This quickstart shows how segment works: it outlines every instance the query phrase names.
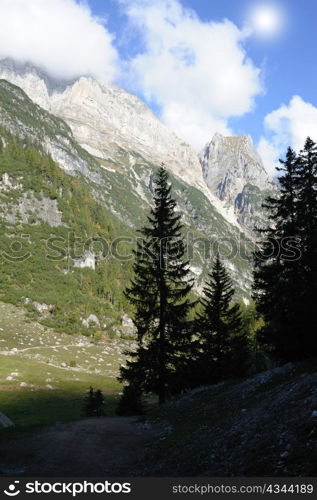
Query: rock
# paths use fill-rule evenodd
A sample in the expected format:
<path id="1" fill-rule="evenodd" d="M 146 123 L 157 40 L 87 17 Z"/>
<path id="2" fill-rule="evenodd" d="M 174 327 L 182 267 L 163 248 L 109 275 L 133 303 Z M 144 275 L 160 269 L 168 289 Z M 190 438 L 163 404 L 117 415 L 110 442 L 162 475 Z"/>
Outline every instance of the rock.
<path id="1" fill-rule="evenodd" d="M 73 265 L 74 263 L 74 267 L 81 268 L 90 268 L 94 270 L 95 270 L 96 262 L 96 256 L 94 252 L 85 252 L 83 256 L 81 258 L 75 259 L 74 260 Z"/>
<path id="2" fill-rule="evenodd" d="M 62 218 L 62 213 L 58 208 L 58 204 L 56 199 L 52 199 L 44 196 L 39 200 L 35 197 L 33 193 L 28 192 L 24 192 L 21 196 L 17 204 L 11 206 L 10 213 L 6 216 L 6 220 L 11 224 L 15 224 L 19 220 L 24 223 L 29 224 L 37 224 L 41 221 L 45 221 L 50 227 L 55 227 L 63 225 Z"/>
<path id="3" fill-rule="evenodd" d="M 48 316 L 48 315 L 53 313 L 55 309 L 55 305 L 53 304 L 40 303 L 31 299 L 27 297 L 22 299 L 22 302 L 26 305 L 32 305 L 37 312 L 44 316 Z"/>
<path id="4" fill-rule="evenodd" d="M 25 382 L 21 382 L 20 384 L 20 388 L 21 386 L 23 388 L 28 386 L 29 385 Z"/>
<path id="5" fill-rule="evenodd" d="M 241 225 L 249 226 L 252 231 L 252 225 L 256 216 L 261 218 L 264 214 L 261 205 L 261 198 L 265 197 L 268 191 L 273 191 L 276 189 L 268 175 L 249 135 L 237 137 L 225 137 L 220 134 L 216 133 L 200 154 L 200 161 L 202 166 L 203 174 L 206 183 L 211 192 L 224 202 L 229 209 L 233 210 Z M 261 192 L 265 194 L 261 196 Z"/>
<path id="6" fill-rule="evenodd" d="M 287 458 L 289 455 L 289 453 L 290 452 L 286 451 L 280 454 L 281 459 L 282 458 Z"/>
<path id="7" fill-rule="evenodd" d="M 89 152 L 94 156 L 104 159 L 111 157 L 116 153 L 118 146 L 127 150 L 136 152 L 152 163 L 159 165 L 163 162 L 171 168 L 176 174 L 191 184 L 204 185 L 200 166 L 196 151 L 159 121 L 155 115 L 138 97 L 127 92 L 123 89 L 112 85 L 102 85 L 92 78 L 83 76 L 75 81 L 57 81 L 30 64 L 19 64 L 12 60 L 7 59 L 0 62 L 0 78 L 5 79 L 22 88 L 31 99 L 45 109 L 65 120 L 71 128 L 77 141 Z M 54 144 L 48 144 L 51 154 L 57 161 L 65 163 L 64 169 L 70 171 L 68 155 L 64 158 L 60 149 Z M 80 164 L 78 169 L 84 169 Z"/>
<path id="8" fill-rule="evenodd" d="M 313 410 L 312 413 L 312 417 L 317 418 L 317 410 Z"/>
<path id="9" fill-rule="evenodd" d="M 100 322 L 97 316 L 93 314 L 91 314 L 86 318 L 88 319 L 83 319 L 81 318 L 82 325 L 87 328 L 93 327 L 94 328 L 99 328 L 100 326 Z"/>
<path id="10" fill-rule="evenodd" d="M 121 318 L 121 325 L 123 332 L 124 333 L 128 334 L 132 334 L 136 333 L 136 327 L 133 321 L 127 314 L 123 314 Z"/>
<path id="11" fill-rule="evenodd" d="M 0 413 L 0 427 L 5 427 L 3 428 L 14 426 L 14 424 L 7 416 L 2 413 Z"/>

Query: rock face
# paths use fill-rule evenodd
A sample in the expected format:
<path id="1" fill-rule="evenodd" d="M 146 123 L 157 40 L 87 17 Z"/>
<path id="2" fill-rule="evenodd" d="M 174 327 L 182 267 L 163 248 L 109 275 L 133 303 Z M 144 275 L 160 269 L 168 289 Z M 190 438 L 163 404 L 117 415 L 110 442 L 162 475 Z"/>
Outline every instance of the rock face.
<path id="1" fill-rule="evenodd" d="M 200 155 L 200 160 L 202 167 L 204 179 L 211 192 L 224 202 L 226 207 L 233 207 L 236 215 L 240 224 L 247 226 L 251 229 L 254 221 L 261 216 L 261 200 L 265 198 L 269 191 L 273 190 L 274 186 L 267 173 L 260 157 L 254 148 L 252 140 L 249 135 L 237 137 L 225 137 L 219 134 L 215 134 L 210 143 L 206 145 Z"/>
<path id="2" fill-rule="evenodd" d="M 5 79 L 22 88 L 29 97 L 36 103 L 53 114 L 59 116 L 69 124 L 77 141 L 91 154 L 102 159 L 114 159 L 121 148 L 139 154 L 145 159 L 155 164 L 166 163 L 174 173 L 192 185 L 204 187 L 204 183 L 198 157 L 193 149 L 179 138 L 156 118 L 152 111 L 137 97 L 116 86 L 103 86 L 91 77 L 82 77 L 72 82 L 58 81 L 49 77 L 38 69 L 29 64 L 20 64 L 6 58 L 0 62 L 0 78 Z"/>
<path id="3" fill-rule="evenodd" d="M 93 199 L 106 209 L 110 218 L 123 236 L 134 234 L 136 228 L 141 227 L 152 203 L 153 177 L 158 164 L 146 159 L 138 152 L 121 148 L 113 150 L 113 159 L 99 159 L 96 152 L 92 155 L 78 144 L 69 126 L 65 121 L 34 103 L 21 88 L 10 82 L 0 79 L 0 126 L 4 131 L 0 136 L 2 146 L 8 140 L 6 130 L 21 138 L 27 138 L 37 146 L 41 154 L 48 152 L 63 170 L 77 178 L 76 183 L 84 184 Z M 201 181 L 196 175 L 192 175 L 191 164 L 188 164 L 188 182 L 168 164 L 170 179 L 173 185 L 173 192 L 187 233 L 189 246 L 192 238 L 197 232 L 210 243 L 211 255 L 200 245 L 194 245 L 191 259 L 198 289 L 199 291 L 210 266 L 210 260 L 213 256 L 214 240 L 221 246 L 239 296 L 249 297 L 252 277 L 250 262 L 246 256 L 253 250 L 249 236 L 243 235 L 232 209 L 225 209 L 221 200 L 211 193 L 204 181 L 200 165 Z M 241 241 L 245 250 L 238 254 L 234 262 L 228 260 L 227 256 L 232 246 Z M 86 260 L 87 255 L 78 254 L 79 262 L 74 262 L 74 266 L 94 267 L 94 258 Z M 36 226 L 43 218 L 43 214 L 30 208 L 31 216 L 26 222 Z M 8 197 L 14 192 L 11 180 L 4 176 L 2 194 Z M 4 208 L 13 221 L 14 212 L 7 202 Z M 60 222 L 59 214 L 54 210 L 57 226 Z M 64 192 L 61 188 L 57 199 L 63 199 Z M 99 123 L 94 124 L 97 135 Z M 60 269 L 66 275 L 69 270 Z M 96 269 L 99 262 L 95 261 Z"/>
<path id="4" fill-rule="evenodd" d="M 102 167 L 111 172 L 111 165 L 120 163 L 124 155 L 129 159 L 125 166 L 131 170 L 136 161 L 145 161 L 150 165 L 158 165 L 164 163 L 171 172 L 183 181 L 200 190 L 227 221 L 249 232 L 262 216 L 261 200 L 263 193 L 271 188 L 271 183 L 260 158 L 253 146 L 251 136 L 233 137 L 226 137 L 216 134 L 199 156 L 189 145 L 185 143 L 156 118 L 151 110 L 137 97 L 116 86 L 111 85 L 103 86 L 91 77 L 82 77 L 73 81 L 61 81 L 53 79 L 39 69 L 29 64 L 21 64 L 9 59 L 0 61 L 0 78 L 5 79 L 18 86 L 36 103 L 54 115 L 64 120 L 70 127 L 74 137 L 84 150 L 101 162 Z M 87 166 L 73 150 L 70 137 L 65 133 L 64 141 L 67 148 L 61 148 L 56 141 L 48 140 L 47 148 L 54 159 L 70 172 L 78 171 L 91 179 L 92 173 L 87 171 Z M 144 199 L 144 193 L 140 185 L 135 185 L 135 189 Z"/>

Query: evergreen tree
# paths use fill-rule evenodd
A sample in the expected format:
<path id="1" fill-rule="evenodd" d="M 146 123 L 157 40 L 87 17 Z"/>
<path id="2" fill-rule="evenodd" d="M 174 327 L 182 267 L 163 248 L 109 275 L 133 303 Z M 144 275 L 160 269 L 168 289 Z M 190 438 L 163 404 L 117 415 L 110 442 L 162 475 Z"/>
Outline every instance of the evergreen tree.
<path id="1" fill-rule="evenodd" d="M 85 399 L 84 409 L 85 415 L 86 416 L 90 417 L 95 416 L 102 416 L 104 412 L 103 408 L 104 402 L 104 398 L 101 390 L 94 391 L 92 386 L 91 388 L 90 386 L 87 397 Z"/>
<path id="2" fill-rule="evenodd" d="M 225 269 L 218 254 L 208 280 L 204 288 L 204 297 L 201 301 L 202 305 L 202 311 L 198 316 L 196 324 L 200 339 L 200 343 L 202 352 L 202 361 L 201 368 L 203 369 L 208 380 L 218 380 L 233 375 L 244 375 L 247 350 L 247 340 L 245 335 L 241 328 L 242 325 L 239 304 L 231 305 L 234 292 L 231 280 Z"/>
<path id="3" fill-rule="evenodd" d="M 121 380 L 145 393 L 152 392 L 158 395 L 159 403 L 163 404 L 168 396 L 182 388 L 179 382 L 179 374 L 191 349 L 191 333 L 187 319 L 191 304 L 187 296 L 193 287 L 189 277 L 188 262 L 185 258 L 185 248 L 182 236 L 182 226 L 179 215 L 175 213 L 176 202 L 172 197 L 167 173 L 162 165 L 155 179 L 154 194 L 154 205 L 148 218 L 148 223 L 140 232 L 143 238 L 139 239 L 135 254 L 134 277 L 131 285 L 126 292 L 126 296 L 135 308 L 134 320 L 138 333 L 138 348 L 136 352 L 129 352 L 130 359 L 121 370 Z"/>
<path id="4" fill-rule="evenodd" d="M 301 249 L 301 287 L 296 297 L 300 300 L 301 308 L 301 324 L 300 326 L 302 334 L 301 339 L 302 353 L 304 357 L 317 355 L 317 338 L 315 325 L 317 321 L 316 307 L 317 291 L 317 145 L 308 137 L 305 143 L 304 148 L 299 155 L 297 187 L 298 195 L 298 218 L 300 222 L 301 230 L 300 234 L 301 240 L 300 251 Z"/>
<path id="5" fill-rule="evenodd" d="M 298 177 L 299 159 L 290 147 L 287 152 L 285 161 L 280 160 L 281 166 L 277 170 L 283 174 L 279 177 L 280 191 L 277 196 L 268 198 L 265 207 L 269 212 L 270 226 L 264 230 L 258 231 L 263 235 L 260 244 L 260 251 L 255 253 L 254 294 L 257 304 L 258 311 L 264 316 L 265 324 L 259 336 L 260 341 L 271 348 L 274 355 L 283 360 L 291 359 L 299 352 L 301 340 L 301 332 L 300 325 L 301 319 L 299 293 L 303 288 L 301 273 L 301 262 L 295 248 L 300 247 L 301 231 L 301 223 L 298 216 Z"/>
<path id="6" fill-rule="evenodd" d="M 269 198 L 266 206 L 270 211 L 271 225 L 262 234 L 261 251 L 256 256 L 254 294 L 259 312 L 264 316 L 265 324 L 260 337 L 263 343 L 268 345 L 278 359 L 283 361 L 300 359 L 317 354 L 317 340 L 310 326 L 316 322 L 315 305 L 317 293 L 317 147 L 309 137 L 298 157 L 289 147 L 285 161 L 281 161 L 280 194 L 273 198 Z"/>
<path id="7" fill-rule="evenodd" d="M 124 388 L 122 396 L 121 396 L 117 410 L 117 415 L 123 415 L 127 416 L 128 415 L 132 416 L 136 415 L 140 415 L 144 413 L 144 409 L 142 401 L 142 393 L 139 384 L 135 385 L 133 382 L 129 385 L 126 385 Z"/>

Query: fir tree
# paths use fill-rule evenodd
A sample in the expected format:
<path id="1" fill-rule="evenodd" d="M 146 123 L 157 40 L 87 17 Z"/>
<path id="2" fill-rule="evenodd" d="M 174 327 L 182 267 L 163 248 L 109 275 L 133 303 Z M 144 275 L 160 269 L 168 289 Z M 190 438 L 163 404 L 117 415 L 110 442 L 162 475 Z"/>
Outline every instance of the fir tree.
<path id="1" fill-rule="evenodd" d="M 102 416 L 104 412 L 103 408 L 104 402 L 104 398 L 101 390 L 94 391 L 92 387 L 90 387 L 88 393 L 87 397 L 85 399 L 84 409 L 85 415 L 89 417 L 96 416 Z"/>
<path id="2" fill-rule="evenodd" d="M 304 148 L 299 154 L 298 177 L 297 183 L 298 199 L 298 218 L 300 222 L 301 230 L 301 243 L 300 247 L 301 253 L 301 275 L 302 285 L 297 296 L 301 304 L 301 330 L 302 334 L 301 339 L 301 350 L 304 357 L 309 356 L 317 355 L 317 335 L 315 334 L 317 318 L 316 310 L 317 288 L 317 145 L 308 137 L 305 143 Z"/>
<path id="3" fill-rule="evenodd" d="M 269 212 L 270 226 L 264 230 L 258 231 L 263 235 L 260 244 L 260 251 L 255 253 L 254 294 L 257 304 L 258 311 L 264 316 L 265 325 L 260 333 L 259 338 L 261 342 L 272 348 L 273 354 L 282 360 L 294 357 L 299 351 L 301 340 L 300 320 L 301 321 L 299 290 L 303 288 L 301 273 L 301 264 L 298 251 L 301 237 L 301 223 L 298 216 L 298 175 L 299 161 L 294 151 L 290 147 L 287 152 L 285 161 L 280 160 L 281 166 L 277 170 L 283 174 L 279 177 L 280 191 L 277 196 L 268 198 L 265 207 Z"/>
<path id="4" fill-rule="evenodd" d="M 205 372 L 205 376 L 210 380 L 218 380 L 230 375 L 244 374 L 247 341 L 245 336 L 241 329 L 241 318 L 239 306 L 231 304 L 234 292 L 231 280 L 224 267 L 218 254 L 208 280 L 204 288 L 204 297 L 201 301 L 202 305 L 202 311 L 198 316 L 196 323 L 201 345 L 202 355 L 202 368 Z"/>
<path id="5" fill-rule="evenodd" d="M 131 386 L 138 387 L 141 392 L 152 392 L 158 395 L 159 403 L 163 404 L 168 396 L 181 389 L 178 376 L 191 349 L 191 332 L 188 326 L 187 316 L 191 306 L 188 296 L 193 286 L 189 278 L 188 262 L 185 258 L 185 248 L 182 236 L 182 225 L 180 221 L 180 215 L 175 213 L 176 203 L 171 194 L 171 186 L 168 181 L 168 174 L 162 166 L 155 179 L 154 196 L 154 205 L 148 218 L 148 223 L 140 232 L 142 236 L 138 243 L 135 253 L 134 278 L 131 285 L 126 292 L 126 296 L 135 308 L 134 320 L 138 333 L 138 348 L 136 352 L 129 352 L 130 359 L 121 370 L 121 379 Z"/>
<path id="6" fill-rule="evenodd" d="M 136 415 L 140 415 L 144 413 L 144 407 L 142 401 L 142 393 L 139 384 L 136 385 L 132 382 L 131 384 L 124 387 L 122 396 L 121 396 L 117 410 L 117 415 L 123 415 L 127 416 L 128 415 L 132 416 Z"/>
<path id="7" fill-rule="evenodd" d="M 303 149 L 298 156 L 289 148 L 281 167 L 282 175 L 279 180 L 281 188 L 280 195 L 269 199 L 267 205 L 270 211 L 271 224 L 263 233 L 264 237 L 261 243 L 261 252 L 256 255 L 254 293 L 259 312 L 264 316 L 265 324 L 260 337 L 263 343 L 268 345 L 278 359 L 283 361 L 300 359 L 317 354 L 317 342 L 310 326 L 316 322 L 315 305 L 317 292 L 317 149 L 314 142 L 308 138 Z"/>

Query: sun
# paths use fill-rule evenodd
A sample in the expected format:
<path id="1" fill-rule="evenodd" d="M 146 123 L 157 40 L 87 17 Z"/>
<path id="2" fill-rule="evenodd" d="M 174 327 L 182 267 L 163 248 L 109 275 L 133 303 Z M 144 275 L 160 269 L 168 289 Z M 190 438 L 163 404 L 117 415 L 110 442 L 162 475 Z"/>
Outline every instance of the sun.
<path id="1" fill-rule="evenodd" d="M 274 5 L 269 5 L 264 4 L 260 5 L 254 6 L 251 12 L 249 21 L 251 29 L 256 33 L 263 36 L 272 36 L 277 34 L 281 31 L 283 18 L 281 11 Z"/>

